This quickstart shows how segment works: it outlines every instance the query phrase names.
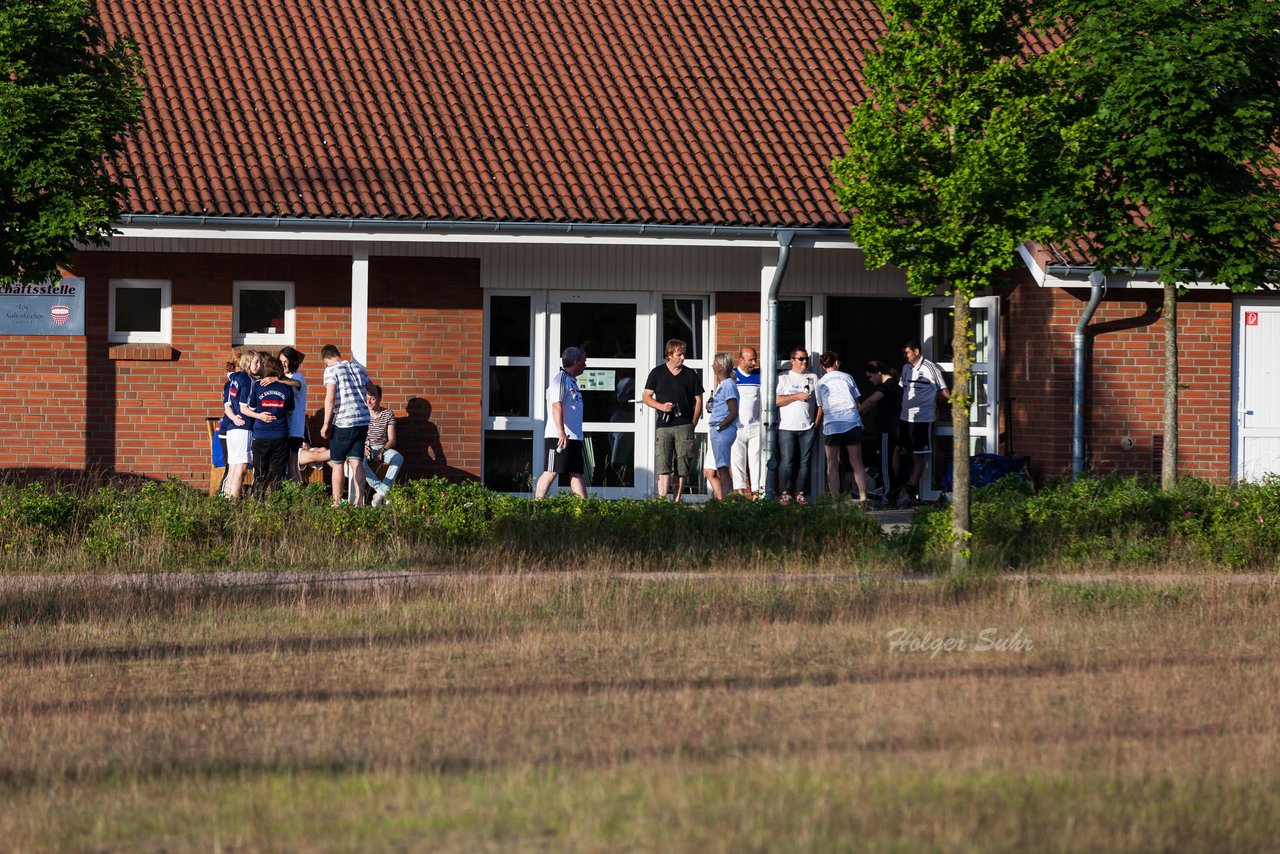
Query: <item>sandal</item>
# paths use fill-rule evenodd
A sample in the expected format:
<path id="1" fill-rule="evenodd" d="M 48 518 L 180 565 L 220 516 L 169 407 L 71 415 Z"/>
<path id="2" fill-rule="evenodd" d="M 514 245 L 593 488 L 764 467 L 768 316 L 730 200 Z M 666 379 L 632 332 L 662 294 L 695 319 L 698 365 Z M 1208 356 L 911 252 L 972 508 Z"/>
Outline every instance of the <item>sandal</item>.
<path id="1" fill-rule="evenodd" d="M 801 505 L 807 505 L 808 501 L 803 493 L 797 493 L 796 498 L 796 504 Z"/>
<path id="2" fill-rule="evenodd" d="M 788 493 L 783 493 L 779 499 L 779 503 L 785 506 L 791 504 L 791 495 Z"/>

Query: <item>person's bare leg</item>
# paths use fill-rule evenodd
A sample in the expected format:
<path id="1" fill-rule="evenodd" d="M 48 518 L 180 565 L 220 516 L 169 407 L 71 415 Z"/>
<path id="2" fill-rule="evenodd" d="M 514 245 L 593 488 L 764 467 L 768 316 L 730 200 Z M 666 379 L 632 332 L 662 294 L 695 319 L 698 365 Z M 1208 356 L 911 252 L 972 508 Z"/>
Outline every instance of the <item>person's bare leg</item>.
<path id="1" fill-rule="evenodd" d="M 676 489 L 673 500 L 677 502 L 681 501 L 684 492 L 685 478 L 682 476 L 677 476 Z"/>
<path id="2" fill-rule="evenodd" d="M 827 490 L 829 494 L 836 495 L 840 493 L 839 460 L 839 447 L 835 446 L 825 446 L 824 451 L 826 459 L 826 474 Z"/>
<path id="3" fill-rule="evenodd" d="M 862 458 L 860 445 L 851 445 L 846 448 L 848 458 L 853 471 L 853 476 L 859 497 L 859 501 L 865 502 L 868 498 L 867 491 L 867 474 Z"/>
<path id="4" fill-rule="evenodd" d="M 657 477 L 657 497 L 665 500 L 668 492 L 670 478 L 669 474 L 659 474 Z"/>
<path id="5" fill-rule="evenodd" d="M 721 485 L 721 497 L 728 495 L 732 490 L 732 470 L 728 467 L 723 467 L 718 470 L 718 479 Z"/>
<path id="6" fill-rule="evenodd" d="M 711 498 L 714 500 L 723 500 L 723 488 L 720 481 L 717 469 L 704 469 L 703 473 L 711 492 Z"/>
<path id="7" fill-rule="evenodd" d="M 535 488 L 534 500 L 540 500 L 545 498 L 550 488 L 559 475 L 553 470 L 547 470 L 539 478 Z"/>
<path id="8" fill-rule="evenodd" d="M 226 486 L 226 496 L 232 498 L 240 498 L 243 489 L 245 473 L 248 467 L 246 464 L 233 464 L 228 467 Z"/>
<path id="9" fill-rule="evenodd" d="M 573 493 L 579 498 L 586 499 L 587 496 L 584 479 L 581 475 L 570 474 L 570 486 Z"/>
<path id="10" fill-rule="evenodd" d="M 363 506 L 365 493 L 365 470 L 362 458 L 349 458 L 347 462 L 351 464 L 352 470 L 351 476 L 354 495 L 354 506 Z"/>
<path id="11" fill-rule="evenodd" d="M 330 460 L 332 493 L 332 506 L 336 507 L 340 505 L 344 495 L 345 485 L 345 470 L 343 461 L 336 461 Z"/>

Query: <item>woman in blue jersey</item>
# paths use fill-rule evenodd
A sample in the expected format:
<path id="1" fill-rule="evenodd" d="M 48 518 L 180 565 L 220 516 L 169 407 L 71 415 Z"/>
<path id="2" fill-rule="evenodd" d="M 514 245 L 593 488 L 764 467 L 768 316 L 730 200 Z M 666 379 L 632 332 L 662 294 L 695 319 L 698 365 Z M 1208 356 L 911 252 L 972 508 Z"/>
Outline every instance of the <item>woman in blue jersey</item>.
<path id="1" fill-rule="evenodd" d="M 711 489 L 713 499 L 722 500 L 727 490 L 732 490 L 731 455 L 737 432 L 739 394 L 733 377 L 734 365 L 732 356 L 727 353 L 718 353 L 712 363 L 716 383 L 708 408 L 709 421 L 708 438 L 708 450 L 704 463 L 704 475 Z"/>
<path id="2" fill-rule="evenodd" d="M 863 423 L 858 410 L 858 389 L 852 377 L 841 370 L 838 354 L 833 351 L 826 351 L 820 355 L 819 362 L 826 371 L 817 383 L 816 397 L 823 414 L 822 426 L 826 459 L 827 490 L 833 495 L 841 493 L 840 458 L 843 451 L 851 466 L 860 502 L 867 501 L 866 474 L 862 458 Z"/>
<path id="3" fill-rule="evenodd" d="M 243 350 L 236 363 L 237 370 L 231 374 L 224 388 L 223 404 L 224 416 L 219 426 L 219 432 L 225 436 L 227 445 L 227 471 L 223 486 L 223 494 L 230 498 L 239 498 L 242 491 L 245 473 L 251 460 L 252 421 L 241 412 L 240 406 L 247 402 L 254 383 L 253 374 L 261 371 L 261 356 L 255 350 Z"/>

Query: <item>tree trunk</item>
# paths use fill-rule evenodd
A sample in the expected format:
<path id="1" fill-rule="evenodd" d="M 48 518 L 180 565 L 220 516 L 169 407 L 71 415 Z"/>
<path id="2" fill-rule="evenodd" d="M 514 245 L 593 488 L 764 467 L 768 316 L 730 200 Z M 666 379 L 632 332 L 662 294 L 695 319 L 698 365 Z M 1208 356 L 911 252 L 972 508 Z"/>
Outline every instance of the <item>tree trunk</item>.
<path id="1" fill-rule="evenodd" d="M 1177 328 L 1177 284 L 1165 282 L 1163 288 L 1164 350 L 1165 362 L 1164 385 L 1163 440 L 1161 467 L 1161 488 L 1167 492 L 1176 486 L 1177 474 L 1178 423 L 1178 371 Z"/>
<path id="2" fill-rule="evenodd" d="M 957 288 L 954 292 L 954 312 L 953 355 L 954 375 L 951 398 L 952 425 L 953 429 L 952 522 L 951 566 L 955 572 L 969 568 L 971 515 L 970 504 L 970 407 L 969 382 L 971 366 L 970 351 L 970 333 L 971 319 L 968 295 Z"/>

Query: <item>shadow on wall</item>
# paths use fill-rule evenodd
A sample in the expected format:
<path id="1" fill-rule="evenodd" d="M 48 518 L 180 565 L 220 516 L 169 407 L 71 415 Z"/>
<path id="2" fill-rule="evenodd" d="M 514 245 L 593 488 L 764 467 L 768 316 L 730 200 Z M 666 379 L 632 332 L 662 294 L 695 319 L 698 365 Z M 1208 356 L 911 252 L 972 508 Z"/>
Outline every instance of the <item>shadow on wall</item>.
<path id="1" fill-rule="evenodd" d="M 0 469 L 0 483 L 21 487 L 36 483 L 52 487 L 56 486 L 74 493 L 85 495 L 99 488 L 108 486 L 132 490 L 152 482 L 164 482 L 164 479 L 114 471 L 100 466 L 94 466 L 88 469 L 77 469 L 30 467 Z"/>
<path id="2" fill-rule="evenodd" d="M 473 473 L 451 466 L 445 453 L 438 426 L 431 421 L 432 405 L 426 398 L 414 397 L 407 401 L 405 413 L 396 412 L 396 446 L 406 458 L 400 481 L 438 476 L 454 481 L 476 480 Z M 324 409 L 319 407 L 308 420 L 308 429 L 314 445 L 328 447 L 329 441 L 320 437 L 320 429 L 323 423 Z"/>

